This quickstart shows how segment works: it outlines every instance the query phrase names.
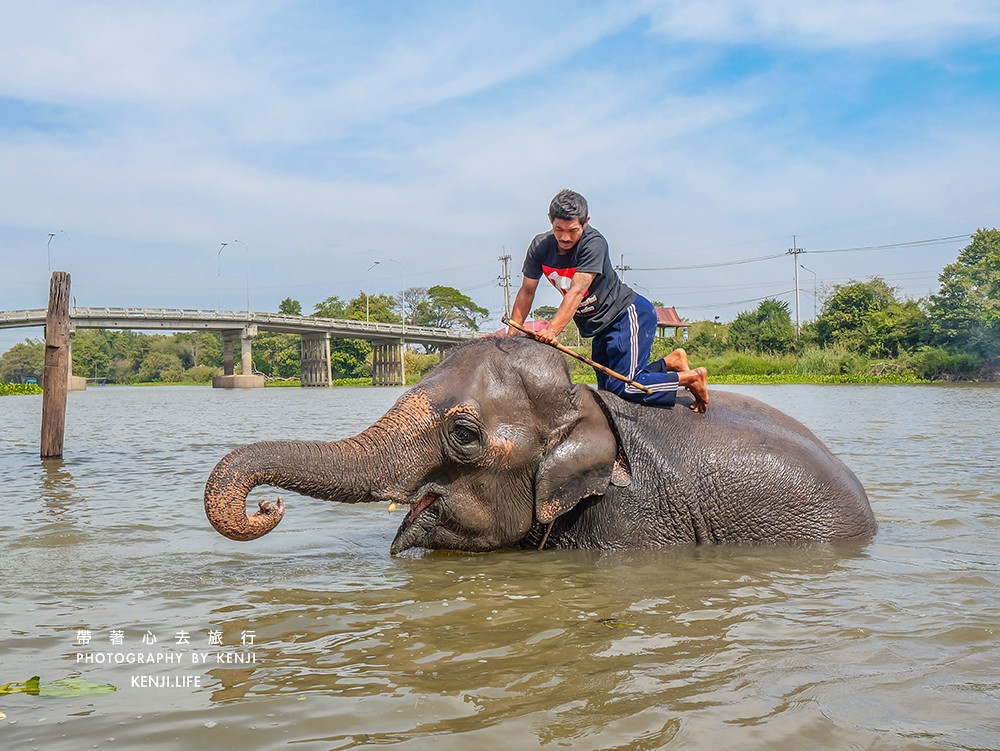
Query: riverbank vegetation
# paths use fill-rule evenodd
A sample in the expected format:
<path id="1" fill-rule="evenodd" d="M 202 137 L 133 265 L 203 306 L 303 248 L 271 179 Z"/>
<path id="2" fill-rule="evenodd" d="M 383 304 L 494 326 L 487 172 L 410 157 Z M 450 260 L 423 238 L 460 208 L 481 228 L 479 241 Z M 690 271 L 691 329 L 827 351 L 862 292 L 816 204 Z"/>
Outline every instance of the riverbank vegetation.
<path id="1" fill-rule="evenodd" d="M 900 299 L 896 290 L 879 277 L 833 285 L 827 292 L 820 314 L 797 334 L 787 303 L 769 298 L 727 323 L 704 321 L 690 323 L 688 340 L 677 337 L 656 339 L 654 360 L 681 345 L 688 351 L 692 364 L 708 367 L 712 383 L 908 383 L 926 381 L 1000 381 L 1000 231 L 981 229 L 939 277 L 940 292 L 918 300 Z M 188 332 L 166 335 L 79 329 L 73 341 L 74 374 L 109 383 L 173 382 L 206 383 L 222 371 L 222 343 L 216 333 Z M 478 329 L 489 313 L 453 287 L 410 288 L 397 296 L 360 294 L 348 302 L 332 296 L 314 305 L 313 316 L 400 323 L 405 312 L 407 324 Z M 262 332 L 253 341 L 254 369 L 276 384 L 293 382 L 300 374 L 300 344 L 297 336 Z M 332 372 L 337 383 L 370 383 L 372 351 L 367 341 L 335 338 L 331 340 Z M 45 344 L 30 339 L 11 348 L 0 359 L 0 382 L 15 383 L 41 378 Z M 438 354 L 410 348 L 405 352 L 407 383 L 417 382 L 438 360 Z M 589 342 L 580 341 L 572 324 L 559 338 L 582 354 L 589 354 Z M 594 382 L 594 372 L 580 361 L 567 359 L 575 380 Z M 286 297 L 278 312 L 301 315 L 302 304 Z M 538 308 L 535 317 L 550 317 L 554 308 Z"/>
<path id="2" fill-rule="evenodd" d="M 22 383 L 0 383 L 0 396 L 17 395 L 35 395 L 43 393 L 41 387 L 34 383 L 20 384 Z"/>

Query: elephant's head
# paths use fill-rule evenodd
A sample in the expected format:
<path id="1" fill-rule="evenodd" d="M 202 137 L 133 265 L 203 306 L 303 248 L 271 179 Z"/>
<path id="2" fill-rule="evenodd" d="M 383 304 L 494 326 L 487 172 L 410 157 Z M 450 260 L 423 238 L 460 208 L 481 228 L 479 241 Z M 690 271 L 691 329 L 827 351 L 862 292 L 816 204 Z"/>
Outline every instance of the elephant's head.
<path id="1" fill-rule="evenodd" d="M 271 485 L 319 498 L 347 502 L 388 501 L 410 506 L 390 549 L 395 554 L 413 547 L 483 551 L 513 546 L 540 525 L 546 525 L 587 497 L 606 491 L 617 456 L 617 442 L 593 389 L 571 384 L 563 357 L 544 345 L 522 338 L 488 338 L 455 348 L 420 384 L 404 394 L 386 414 L 359 435 L 332 443 L 264 442 L 245 446 L 230 453 L 214 468 L 205 488 L 205 507 L 209 520 L 220 533 L 235 540 L 252 540 L 274 529 L 285 513 L 282 500 L 261 502 L 259 512 L 246 515 L 246 496 L 256 485 Z"/>

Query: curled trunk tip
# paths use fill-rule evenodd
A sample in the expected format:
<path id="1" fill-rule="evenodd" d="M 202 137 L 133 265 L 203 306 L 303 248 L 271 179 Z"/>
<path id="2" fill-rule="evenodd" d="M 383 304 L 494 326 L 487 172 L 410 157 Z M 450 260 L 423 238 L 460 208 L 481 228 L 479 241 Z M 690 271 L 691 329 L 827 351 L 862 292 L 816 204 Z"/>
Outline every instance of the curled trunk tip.
<path id="1" fill-rule="evenodd" d="M 252 475 L 241 472 L 238 467 L 238 452 L 233 452 L 221 460 L 213 470 L 205 486 L 204 501 L 206 514 L 210 522 L 219 533 L 233 540 L 246 541 L 256 539 L 270 532 L 283 518 L 285 506 L 280 495 L 275 502 L 267 500 L 260 502 L 258 511 L 249 516 L 246 512 L 246 500 L 249 493 L 259 483 Z"/>

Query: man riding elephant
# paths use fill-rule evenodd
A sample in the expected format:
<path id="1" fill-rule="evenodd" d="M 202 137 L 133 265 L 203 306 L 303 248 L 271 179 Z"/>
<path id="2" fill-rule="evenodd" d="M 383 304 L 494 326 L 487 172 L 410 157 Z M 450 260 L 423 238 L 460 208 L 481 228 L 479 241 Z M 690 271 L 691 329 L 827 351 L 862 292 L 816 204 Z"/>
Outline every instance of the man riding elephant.
<path id="1" fill-rule="evenodd" d="M 673 407 L 679 386 L 687 388 L 694 397 L 693 411 L 704 412 L 709 408 L 706 368 L 690 369 L 684 349 L 678 349 L 663 359 L 649 363 L 656 327 L 656 314 L 653 305 L 622 282 L 612 265 L 607 240 L 589 223 L 588 204 L 583 196 L 571 190 L 562 190 L 551 201 L 548 214 L 553 229 L 535 237 L 529 246 L 522 269 L 523 281 L 515 300 L 510 320 L 521 325 L 531 309 L 540 277 L 544 275 L 563 295 L 562 303 L 547 327 L 533 334 L 535 338 L 551 344 L 572 318 L 583 337 L 592 338 L 592 360 L 646 387 L 644 391 L 597 370 L 598 387 L 630 401 L 664 407 Z"/>

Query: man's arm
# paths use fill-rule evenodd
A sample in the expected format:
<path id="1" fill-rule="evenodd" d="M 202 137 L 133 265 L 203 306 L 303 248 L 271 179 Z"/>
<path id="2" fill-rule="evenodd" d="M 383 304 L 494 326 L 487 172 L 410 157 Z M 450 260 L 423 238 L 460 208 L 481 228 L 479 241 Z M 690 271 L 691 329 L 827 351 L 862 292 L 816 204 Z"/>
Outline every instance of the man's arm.
<path id="1" fill-rule="evenodd" d="M 552 344 L 556 343 L 558 334 L 562 332 L 572 318 L 580 304 L 587 295 L 596 276 L 596 273 L 576 272 L 573 277 L 570 288 L 566 293 L 555 315 L 546 328 L 536 333 L 536 339 Z"/>
<path id="2" fill-rule="evenodd" d="M 522 284 L 517 293 L 510 317 L 512 321 L 519 324 L 523 324 L 529 313 L 534 299 L 539 279 L 532 279 L 528 277 L 522 277 Z M 518 333 L 515 329 L 509 327 L 507 334 L 512 335 Z"/>

